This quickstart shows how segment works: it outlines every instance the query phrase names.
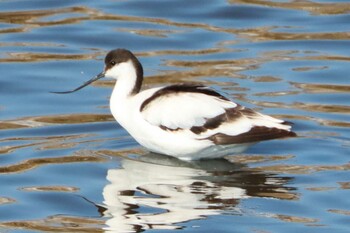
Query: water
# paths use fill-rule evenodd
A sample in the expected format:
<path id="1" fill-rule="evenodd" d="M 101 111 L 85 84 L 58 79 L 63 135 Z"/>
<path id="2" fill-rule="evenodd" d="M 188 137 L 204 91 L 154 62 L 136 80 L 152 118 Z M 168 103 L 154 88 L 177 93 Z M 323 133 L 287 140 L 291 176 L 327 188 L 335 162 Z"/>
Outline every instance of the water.
<path id="1" fill-rule="evenodd" d="M 0 232 L 168 232 L 174 229 L 189 232 L 350 232 L 350 205 L 349 198 L 350 182 L 349 145 L 350 109 L 349 104 L 350 4 L 346 1 L 252 1 L 248 0 L 212 1 L 107 1 L 47 1 L 1 0 L 0 5 L 0 188 Z M 243 154 L 212 161 L 185 162 L 170 158 L 147 153 L 112 119 L 107 102 L 114 82 L 107 79 L 71 95 L 55 95 L 48 92 L 67 90 L 76 87 L 102 70 L 104 53 L 116 47 L 128 48 L 138 55 L 144 67 L 146 75 L 145 86 L 149 87 L 178 82 L 197 82 L 209 85 L 244 105 L 293 122 L 298 138 L 271 141 L 258 144 Z"/>

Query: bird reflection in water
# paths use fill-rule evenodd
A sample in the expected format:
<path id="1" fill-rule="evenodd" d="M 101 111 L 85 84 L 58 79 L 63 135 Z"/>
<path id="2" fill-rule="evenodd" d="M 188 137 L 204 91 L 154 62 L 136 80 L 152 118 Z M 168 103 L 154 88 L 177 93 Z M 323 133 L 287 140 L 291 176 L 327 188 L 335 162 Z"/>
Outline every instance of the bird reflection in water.
<path id="1" fill-rule="evenodd" d="M 297 199 L 297 194 L 293 192 L 294 188 L 285 186 L 293 178 L 253 171 L 243 164 L 232 163 L 224 159 L 187 162 L 164 156 L 150 153 L 135 159 L 126 158 L 121 161 L 121 168 L 108 170 L 107 179 L 110 183 L 103 188 L 104 205 L 98 209 L 107 219 L 105 232 L 132 232 L 149 229 L 176 229 L 182 227 L 177 223 L 204 218 L 211 215 L 216 215 L 227 212 L 239 215 L 242 211 L 239 206 L 240 200 L 252 197 L 265 197 L 283 199 Z"/>

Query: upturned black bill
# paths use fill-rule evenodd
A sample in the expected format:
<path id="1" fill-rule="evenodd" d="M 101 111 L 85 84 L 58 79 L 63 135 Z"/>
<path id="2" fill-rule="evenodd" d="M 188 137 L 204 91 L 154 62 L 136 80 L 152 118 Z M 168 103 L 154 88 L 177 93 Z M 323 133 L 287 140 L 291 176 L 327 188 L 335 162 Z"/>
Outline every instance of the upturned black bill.
<path id="1" fill-rule="evenodd" d="M 96 81 L 104 77 L 105 77 L 105 72 L 101 72 L 101 73 L 89 80 L 80 86 L 75 89 L 70 91 L 56 92 L 52 92 L 50 93 L 61 94 L 65 94 L 72 93 L 81 89 L 87 86 L 95 81 Z"/>

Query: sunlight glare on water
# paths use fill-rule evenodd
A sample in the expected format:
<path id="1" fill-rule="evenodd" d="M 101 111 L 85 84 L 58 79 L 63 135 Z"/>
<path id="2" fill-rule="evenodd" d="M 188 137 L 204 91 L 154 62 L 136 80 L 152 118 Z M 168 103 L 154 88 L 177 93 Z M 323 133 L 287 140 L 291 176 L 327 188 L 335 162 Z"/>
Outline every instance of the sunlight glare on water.
<path id="1" fill-rule="evenodd" d="M 152 1 L 134 0 L 126 1 L 47 1 L 1 0 L 0 5 L 0 188 L 0 232 L 148 232 L 177 230 L 194 232 L 349 232 L 350 224 L 350 166 L 349 161 L 350 133 L 350 86 L 349 82 L 350 40 L 350 4 L 346 1 L 267 0 L 189 1 L 180 0 Z M 145 69 L 145 88 L 181 82 L 195 82 L 208 85 L 241 104 L 265 113 L 293 122 L 297 138 L 264 142 L 254 146 L 244 153 L 216 160 L 187 162 L 149 153 L 138 145 L 114 120 L 109 109 L 109 99 L 114 82 L 110 80 L 102 80 L 78 92 L 68 95 L 56 95 L 49 92 L 71 90 L 103 70 L 103 56 L 113 48 L 127 48 L 138 56 Z"/>

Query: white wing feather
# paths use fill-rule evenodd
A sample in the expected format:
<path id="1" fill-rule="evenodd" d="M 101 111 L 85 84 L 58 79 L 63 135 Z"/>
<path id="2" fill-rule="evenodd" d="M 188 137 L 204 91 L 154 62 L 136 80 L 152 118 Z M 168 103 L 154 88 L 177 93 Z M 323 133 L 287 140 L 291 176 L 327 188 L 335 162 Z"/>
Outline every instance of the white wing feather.
<path id="1" fill-rule="evenodd" d="M 170 129 L 178 129 L 176 128 L 188 129 L 194 126 L 202 126 L 206 121 L 208 119 L 212 118 L 225 112 L 225 108 L 233 108 L 237 106 L 235 103 L 212 96 L 200 93 L 183 92 L 181 93 L 177 93 L 161 96 L 150 102 L 144 110 L 143 108 L 142 115 L 145 120 L 154 125 L 166 127 Z"/>

